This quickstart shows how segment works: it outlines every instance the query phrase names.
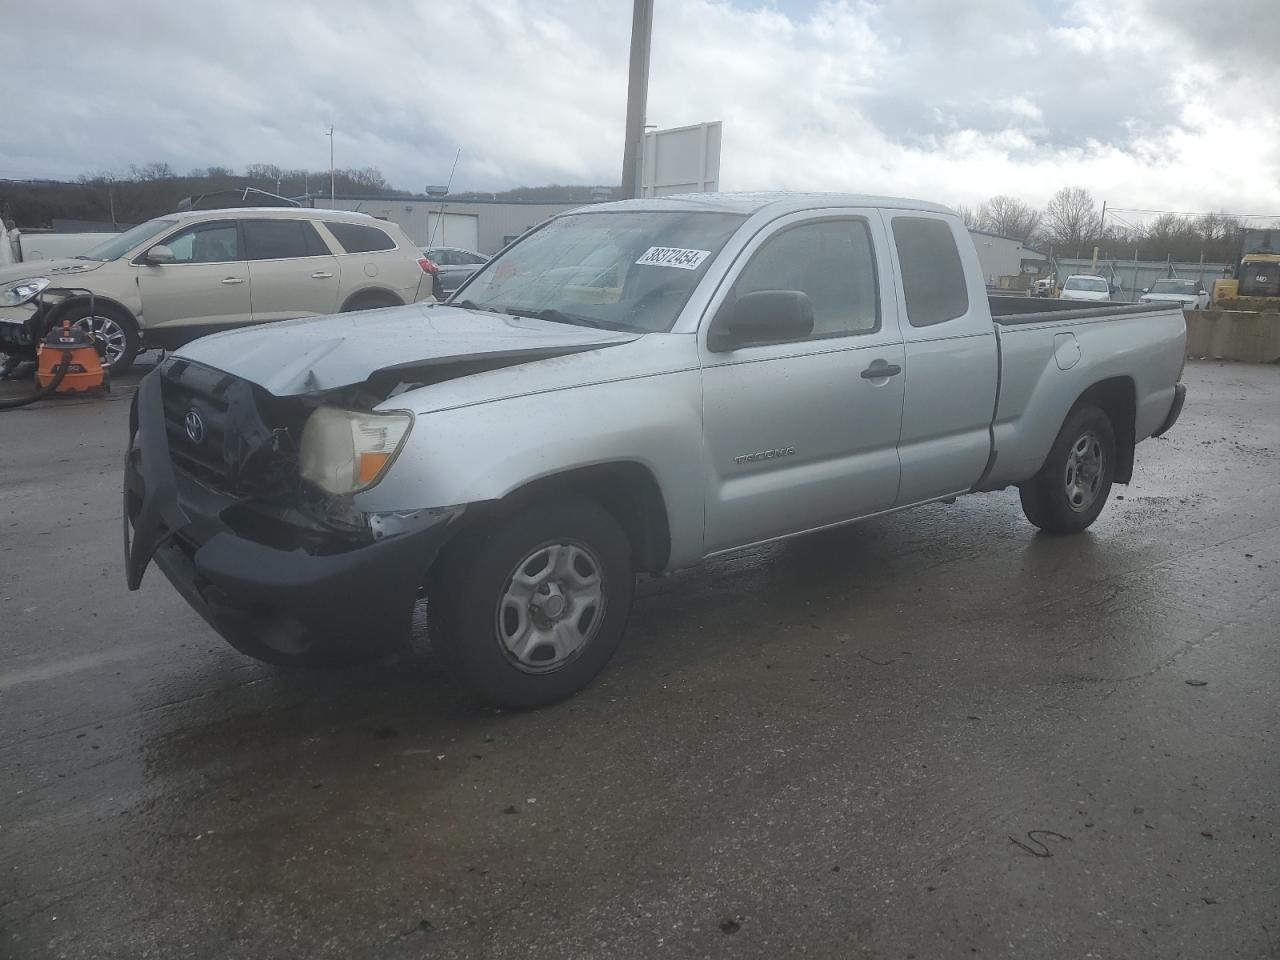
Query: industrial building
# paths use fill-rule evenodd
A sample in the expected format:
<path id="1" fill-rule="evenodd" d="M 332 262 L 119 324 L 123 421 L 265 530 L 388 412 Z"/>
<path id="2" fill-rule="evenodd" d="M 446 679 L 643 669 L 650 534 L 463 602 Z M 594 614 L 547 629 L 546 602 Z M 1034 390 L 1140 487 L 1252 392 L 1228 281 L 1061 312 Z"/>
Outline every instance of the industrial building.
<path id="1" fill-rule="evenodd" d="M 1020 239 L 979 230 L 970 230 L 977 252 L 987 286 L 1011 289 L 1026 289 L 1027 280 L 1049 273 L 1049 258 L 1045 253 L 1028 246 Z"/>

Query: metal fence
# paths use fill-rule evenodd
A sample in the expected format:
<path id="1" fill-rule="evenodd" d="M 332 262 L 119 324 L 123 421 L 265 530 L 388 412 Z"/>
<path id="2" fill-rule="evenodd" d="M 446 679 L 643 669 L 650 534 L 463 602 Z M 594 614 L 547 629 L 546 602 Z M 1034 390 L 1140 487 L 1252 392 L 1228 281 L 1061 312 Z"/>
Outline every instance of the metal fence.
<path id="1" fill-rule="evenodd" d="M 1211 294 L 1214 281 L 1230 274 L 1230 266 L 1224 263 L 1168 261 L 1149 261 L 1100 258 L 1096 264 L 1089 258 L 1054 257 L 1050 263 L 1050 269 L 1055 275 L 1059 288 L 1067 277 L 1076 274 L 1091 274 L 1106 278 L 1120 290 L 1112 296 L 1117 300 L 1136 300 L 1145 288 L 1150 288 L 1155 280 L 1172 278 L 1197 280 Z"/>

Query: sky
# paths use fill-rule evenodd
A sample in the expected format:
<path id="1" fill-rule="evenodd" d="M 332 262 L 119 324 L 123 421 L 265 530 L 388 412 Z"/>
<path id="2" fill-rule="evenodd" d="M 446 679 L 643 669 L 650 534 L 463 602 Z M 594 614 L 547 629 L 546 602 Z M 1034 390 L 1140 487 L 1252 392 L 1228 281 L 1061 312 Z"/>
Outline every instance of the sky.
<path id="1" fill-rule="evenodd" d="M 722 190 L 795 189 L 882 193 L 967 205 L 1004 192 L 1041 207 L 1061 185 L 1081 185 L 1113 207 L 1280 215 L 1280 0 L 1234 0 L 1220 12 L 1197 0 L 656 0 L 647 121 L 661 127 L 722 120 Z M 446 181 L 458 149 L 455 191 L 557 183 L 617 183 L 620 178 L 631 11 L 629 0 L 379 0 L 218 0 L 218 4 L 0 0 L 0 20 L 11 37 L 41 37 L 43 42 L 7 44 L 0 58 L 9 107 L 0 135 L 0 178 L 69 178 L 84 173 L 126 174 L 131 164 L 166 161 L 176 170 L 267 162 L 287 168 L 327 168 L 331 123 L 338 167 L 378 167 L 395 187 L 416 191 Z"/>

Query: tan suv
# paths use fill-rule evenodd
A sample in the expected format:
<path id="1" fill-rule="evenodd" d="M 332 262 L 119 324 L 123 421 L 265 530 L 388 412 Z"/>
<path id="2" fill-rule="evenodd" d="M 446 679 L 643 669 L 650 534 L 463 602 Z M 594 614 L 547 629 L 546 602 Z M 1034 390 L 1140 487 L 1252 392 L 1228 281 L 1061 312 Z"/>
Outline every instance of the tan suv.
<path id="1" fill-rule="evenodd" d="M 140 349 L 172 349 L 205 335 L 240 326 L 293 318 L 400 305 L 432 297 L 431 264 L 395 224 L 360 213 L 316 209 L 271 207 L 226 209 L 176 213 L 141 224 L 74 259 L 30 262 L 0 269 L 0 353 L 27 360 L 50 325 L 67 320 L 94 331 L 105 341 L 106 357 L 113 374 L 129 368 Z"/>

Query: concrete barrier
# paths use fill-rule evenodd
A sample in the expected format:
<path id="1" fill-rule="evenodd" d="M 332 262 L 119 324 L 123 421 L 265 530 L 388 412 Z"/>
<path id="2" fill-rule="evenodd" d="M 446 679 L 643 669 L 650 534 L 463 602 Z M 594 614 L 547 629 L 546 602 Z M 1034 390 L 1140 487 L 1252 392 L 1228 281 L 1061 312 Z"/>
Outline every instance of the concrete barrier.
<path id="1" fill-rule="evenodd" d="M 1264 313 L 1208 309 L 1186 312 L 1187 330 L 1187 357 L 1193 358 L 1223 359 L 1257 363 L 1280 363 L 1280 313 Z"/>

